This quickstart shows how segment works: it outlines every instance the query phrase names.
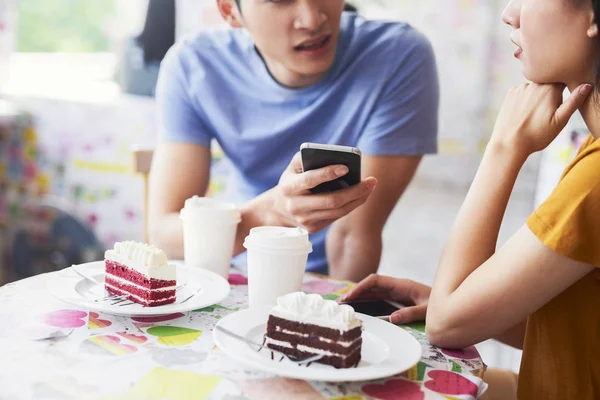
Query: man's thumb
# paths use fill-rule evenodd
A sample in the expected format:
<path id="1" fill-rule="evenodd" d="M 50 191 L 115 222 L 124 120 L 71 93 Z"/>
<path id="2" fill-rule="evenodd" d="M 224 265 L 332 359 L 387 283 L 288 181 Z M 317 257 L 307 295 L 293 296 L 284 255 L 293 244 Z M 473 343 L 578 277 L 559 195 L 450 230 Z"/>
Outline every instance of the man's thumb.
<path id="1" fill-rule="evenodd" d="M 575 111 L 579 109 L 584 103 L 592 92 L 593 88 L 592 84 L 583 84 L 573 91 L 567 99 L 557 110 L 555 114 L 555 120 L 558 126 L 562 129 L 567 123 Z"/>

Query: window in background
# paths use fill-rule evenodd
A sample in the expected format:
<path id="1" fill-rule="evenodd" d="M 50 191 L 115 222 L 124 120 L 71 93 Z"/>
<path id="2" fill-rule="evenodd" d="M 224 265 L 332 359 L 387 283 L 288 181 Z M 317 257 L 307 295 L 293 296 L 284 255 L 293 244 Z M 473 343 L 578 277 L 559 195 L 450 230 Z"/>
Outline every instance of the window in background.
<path id="1" fill-rule="evenodd" d="M 38 95 L 74 99 L 104 100 L 118 95 L 119 89 L 115 81 L 120 58 L 128 38 L 138 34 L 142 29 L 147 8 L 148 0 L 19 0 L 17 7 L 16 52 L 11 58 L 10 78 L 7 87 L 8 94 L 25 95 Z"/>
<path id="2" fill-rule="evenodd" d="M 65 52 L 109 52 L 111 48 L 110 23 L 116 19 L 117 11 L 116 0 L 20 0 L 18 10 L 18 31 L 17 48 L 19 52 L 42 52 L 46 53 Z"/>

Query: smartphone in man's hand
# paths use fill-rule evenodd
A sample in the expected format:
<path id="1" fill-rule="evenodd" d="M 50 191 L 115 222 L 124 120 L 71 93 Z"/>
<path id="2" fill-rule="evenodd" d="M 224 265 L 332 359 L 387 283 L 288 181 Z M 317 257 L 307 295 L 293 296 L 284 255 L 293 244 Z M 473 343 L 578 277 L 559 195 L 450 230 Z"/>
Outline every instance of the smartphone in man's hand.
<path id="1" fill-rule="evenodd" d="M 301 147 L 301 155 L 303 171 L 313 170 L 333 165 L 343 165 L 347 167 L 349 171 L 346 175 L 331 181 L 323 183 L 312 189 L 311 193 L 328 193 L 358 184 L 361 180 L 361 154 L 360 150 L 354 147 L 324 144 L 304 143 Z"/>

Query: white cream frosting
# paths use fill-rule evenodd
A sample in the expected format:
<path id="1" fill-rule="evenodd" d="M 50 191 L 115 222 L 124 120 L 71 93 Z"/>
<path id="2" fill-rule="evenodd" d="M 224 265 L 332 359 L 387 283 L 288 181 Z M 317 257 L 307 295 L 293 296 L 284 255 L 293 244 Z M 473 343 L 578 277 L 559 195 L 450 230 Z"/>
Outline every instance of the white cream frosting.
<path id="1" fill-rule="evenodd" d="M 166 280 L 176 280 L 176 269 L 175 265 L 169 265 L 166 255 L 161 249 L 150 245 L 129 241 L 123 242 L 116 242 L 113 249 L 105 251 L 105 259 L 123 264 L 151 278 Z"/>
<path id="2" fill-rule="evenodd" d="M 278 298 L 277 303 L 278 305 L 271 310 L 270 314 L 276 317 L 307 324 L 312 324 L 342 331 L 347 331 L 353 329 L 362 325 L 361 321 L 357 318 L 353 308 L 347 305 L 341 305 L 334 301 L 323 299 L 320 295 L 314 294 L 306 294 L 302 292 L 295 292 Z"/>

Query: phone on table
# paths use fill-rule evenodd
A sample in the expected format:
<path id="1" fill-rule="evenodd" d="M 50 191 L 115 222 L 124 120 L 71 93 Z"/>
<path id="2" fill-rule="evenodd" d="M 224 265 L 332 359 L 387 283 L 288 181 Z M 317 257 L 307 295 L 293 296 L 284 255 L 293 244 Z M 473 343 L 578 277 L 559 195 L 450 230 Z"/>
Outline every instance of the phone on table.
<path id="1" fill-rule="evenodd" d="M 350 305 L 355 311 L 355 312 L 364 314 L 375 317 L 380 319 L 389 320 L 389 316 L 398 310 L 405 307 L 405 306 L 399 303 L 389 300 L 362 300 L 360 301 L 355 301 L 345 302 L 342 304 Z"/>
<path id="2" fill-rule="evenodd" d="M 359 149 L 353 147 L 336 145 L 309 143 L 305 143 L 301 145 L 301 155 L 303 171 L 307 171 L 321 168 L 333 165 L 343 165 L 347 167 L 349 171 L 346 175 L 329 182 L 325 182 L 310 190 L 313 193 L 327 193 L 350 187 L 361 182 L 361 153 Z"/>

